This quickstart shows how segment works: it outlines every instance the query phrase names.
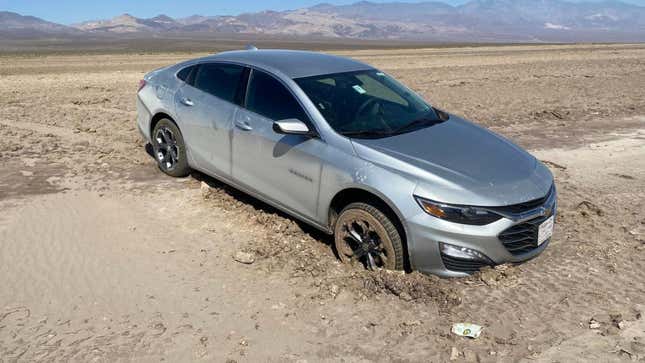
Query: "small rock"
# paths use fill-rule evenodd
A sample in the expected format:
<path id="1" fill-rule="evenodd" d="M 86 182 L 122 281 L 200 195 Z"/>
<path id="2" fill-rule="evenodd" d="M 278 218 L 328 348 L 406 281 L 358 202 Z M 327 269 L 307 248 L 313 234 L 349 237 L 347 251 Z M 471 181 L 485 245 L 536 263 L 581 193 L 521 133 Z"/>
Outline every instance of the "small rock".
<path id="1" fill-rule="evenodd" d="M 34 173 L 30 171 L 26 171 L 23 170 L 19 172 L 23 175 L 22 176 L 26 177 L 33 176 Z"/>
<path id="2" fill-rule="evenodd" d="M 589 329 L 599 329 L 601 326 L 601 324 L 593 318 L 589 320 Z"/>
<path id="3" fill-rule="evenodd" d="M 255 258 L 253 254 L 248 252 L 239 251 L 234 255 L 234 260 L 240 263 L 245 264 L 251 264 L 255 262 Z"/>
<path id="4" fill-rule="evenodd" d="M 410 294 L 406 292 L 402 292 L 399 296 L 402 300 L 407 301 L 411 301 L 413 299 L 411 295 Z"/>
<path id="5" fill-rule="evenodd" d="M 339 286 L 334 284 L 335 285 L 332 285 L 330 289 L 330 293 L 333 298 L 336 298 L 340 291 L 340 290 Z"/>
<path id="6" fill-rule="evenodd" d="M 625 324 L 625 323 L 621 314 L 617 313 L 619 314 L 610 314 L 610 318 L 612 323 L 615 327 L 620 329 L 624 328 Z"/>

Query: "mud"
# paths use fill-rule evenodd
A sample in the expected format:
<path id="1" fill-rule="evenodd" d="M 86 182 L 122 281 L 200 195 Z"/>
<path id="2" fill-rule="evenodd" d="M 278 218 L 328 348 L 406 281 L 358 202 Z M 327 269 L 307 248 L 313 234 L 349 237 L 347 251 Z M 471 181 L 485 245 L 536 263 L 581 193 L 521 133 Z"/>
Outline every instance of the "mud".
<path id="1" fill-rule="evenodd" d="M 526 147 L 553 170 L 559 194 L 556 230 L 550 245 L 540 257 L 527 263 L 486 269 L 466 279 L 440 279 L 415 273 L 374 272 L 338 263 L 328 236 L 200 172 L 178 180 L 158 172 L 135 127 L 134 95 L 139 79 L 151 69 L 200 55 L 195 53 L 0 56 L 0 129 L 4 142 L 0 154 L 0 294 L 0 360 L 17 361 L 161 360 L 172 361 L 446 361 L 452 358 L 465 361 L 616 361 L 645 359 L 644 305 L 645 301 L 645 106 L 640 90 L 645 82 L 645 47 L 641 45 L 532 46 L 348 51 L 337 52 L 367 61 L 398 77 L 439 107 L 470 118 Z M 483 334 L 475 340 L 453 336 L 449 329 L 457 321 L 484 325 Z"/>

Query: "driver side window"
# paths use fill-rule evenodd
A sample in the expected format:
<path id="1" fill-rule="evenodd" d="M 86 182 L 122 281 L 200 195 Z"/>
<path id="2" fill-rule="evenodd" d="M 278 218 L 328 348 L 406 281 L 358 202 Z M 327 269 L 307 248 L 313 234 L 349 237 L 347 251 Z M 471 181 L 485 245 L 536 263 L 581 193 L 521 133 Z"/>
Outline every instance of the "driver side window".
<path id="1" fill-rule="evenodd" d="M 308 121 L 305 111 L 294 97 L 284 85 L 272 76 L 264 72 L 253 70 L 247 93 L 246 104 L 246 108 L 252 111 L 275 121 L 294 118 L 304 122 Z"/>

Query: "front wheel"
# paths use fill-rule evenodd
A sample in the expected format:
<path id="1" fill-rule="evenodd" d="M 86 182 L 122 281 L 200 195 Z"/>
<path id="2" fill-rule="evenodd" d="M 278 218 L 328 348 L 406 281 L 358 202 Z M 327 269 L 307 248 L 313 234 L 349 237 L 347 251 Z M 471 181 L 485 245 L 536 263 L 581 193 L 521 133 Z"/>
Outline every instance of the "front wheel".
<path id="1" fill-rule="evenodd" d="M 390 219 L 376 207 L 365 203 L 352 203 L 345 207 L 341 212 L 335 225 L 334 235 L 335 247 L 341 261 L 346 263 L 355 261 L 361 263 L 367 268 L 373 270 L 381 268 L 391 270 L 404 270 L 404 264 L 403 247 L 401 237 L 397 229 Z"/>
<path id="2" fill-rule="evenodd" d="M 180 177 L 187 176 L 190 172 L 186 155 L 186 149 L 182 135 L 179 129 L 175 123 L 168 119 L 162 119 L 156 125 L 152 134 L 152 145 L 155 158 L 161 171 L 173 177 Z"/>

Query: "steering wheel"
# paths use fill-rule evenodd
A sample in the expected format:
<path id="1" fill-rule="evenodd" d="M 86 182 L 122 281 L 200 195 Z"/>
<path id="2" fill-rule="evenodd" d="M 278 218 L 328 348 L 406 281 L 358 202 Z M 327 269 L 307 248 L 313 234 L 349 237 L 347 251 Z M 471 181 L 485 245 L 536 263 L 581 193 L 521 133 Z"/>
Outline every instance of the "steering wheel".
<path id="1" fill-rule="evenodd" d="M 369 116 L 372 116 L 379 121 L 383 125 L 385 129 L 391 129 L 391 127 L 384 121 L 382 117 L 375 117 L 382 114 L 381 106 L 378 98 L 370 97 L 361 104 L 358 109 L 356 114 L 356 118 L 359 119 L 368 108 L 370 112 Z"/>
<path id="2" fill-rule="evenodd" d="M 357 118 L 363 114 L 368 108 L 368 106 L 375 106 L 378 100 L 378 99 L 371 97 L 370 97 L 362 103 L 358 108 L 356 114 Z"/>

